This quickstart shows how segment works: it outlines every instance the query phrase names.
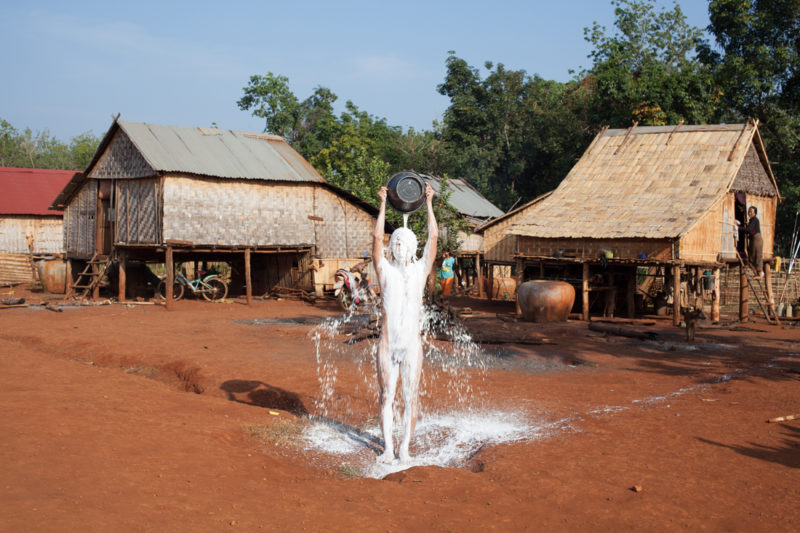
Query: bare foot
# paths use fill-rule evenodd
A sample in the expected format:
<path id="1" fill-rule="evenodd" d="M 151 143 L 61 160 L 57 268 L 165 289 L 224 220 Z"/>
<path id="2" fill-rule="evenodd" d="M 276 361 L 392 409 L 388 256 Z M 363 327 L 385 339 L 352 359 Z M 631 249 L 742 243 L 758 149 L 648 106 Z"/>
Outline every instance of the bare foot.
<path id="1" fill-rule="evenodd" d="M 393 451 L 388 450 L 383 453 L 379 455 L 376 461 L 379 463 L 387 464 L 391 464 L 395 459 Z"/>
<path id="2" fill-rule="evenodd" d="M 406 464 L 410 462 L 411 458 L 408 452 L 406 451 L 401 451 L 399 454 L 399 460 L 401 464 Z"/>

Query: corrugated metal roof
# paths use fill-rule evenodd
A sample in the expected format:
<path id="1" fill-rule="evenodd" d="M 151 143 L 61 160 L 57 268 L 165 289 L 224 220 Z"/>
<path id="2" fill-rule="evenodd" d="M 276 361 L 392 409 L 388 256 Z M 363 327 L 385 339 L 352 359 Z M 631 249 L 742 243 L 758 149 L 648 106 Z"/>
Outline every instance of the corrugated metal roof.
<path id="1" fill-rule="evenodd" d="M 486 219 L 500 216 L 505 213 L 489 201 L 463 179 L 458 179 L 452 178 L 447 180 L 448 188 L 451 193 L 448 203 L 456 209 L 460 214 L 471 217 Z M 441 184 L 441 178 L 420 174 L 432 187 L 435 190 L 436 194 L 440 194 Z"/>
<path id="2" fill-rule="evenodd" d="M 231 130 L 177 126 L 168 126 L 117 120 L 119 125 L 153 169 L 160 172 L 179 172 L 225 178 L 304 182 L 325 182 L 324 178 L 281 137 L 272 135 L 255 134 Z"/>
<path id="3" fill-rule="evenodd" d="M 689 230 L 700 218 L 730 187 L 751 143 L 762 149 L 756 123 L 734 125 L 667 127 L 644 127 L 628 130 L 608 130 L 599 134 L 557 189 L 548 197 L 529 209 L 520 220 L 509 228 L 509 234 L 543 238 L 677 238 Z"/>
<path id="4" fill-rule="evenodd" d="M 34 169 L 7 167 L 0 167 L 0 214 L 9 215 L 61 215 L 62 211 L 48 210 L 49 206 L 64 187 L 77 172 L 68 170 Z"/>

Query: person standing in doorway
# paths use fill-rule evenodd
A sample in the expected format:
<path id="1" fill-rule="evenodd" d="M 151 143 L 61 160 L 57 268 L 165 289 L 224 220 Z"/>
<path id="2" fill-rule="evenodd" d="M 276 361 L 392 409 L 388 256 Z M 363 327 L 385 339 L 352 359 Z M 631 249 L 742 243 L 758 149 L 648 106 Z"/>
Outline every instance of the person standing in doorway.
<path id="1" fill-rule="evenodd" d="M 449 250 L 445 249 L 443 252 L 443 260 L 439 274 L 442 292 L 442 296 L 448 296 L 451 294 L 454 277 L 454 271 L 453 269 L 455 260 L 451 255 Z"/>
<path id="2" fill-rule="evenodd" d="M 748 260 L 758 275 L 763 277 L 763 241 L 760 228 L 760 222 L 757 216 L 757 208 L 751 205 L 748 210 L 748 223 L 746 227 L 746 231 L 749 240 L 748 245 Z"/>

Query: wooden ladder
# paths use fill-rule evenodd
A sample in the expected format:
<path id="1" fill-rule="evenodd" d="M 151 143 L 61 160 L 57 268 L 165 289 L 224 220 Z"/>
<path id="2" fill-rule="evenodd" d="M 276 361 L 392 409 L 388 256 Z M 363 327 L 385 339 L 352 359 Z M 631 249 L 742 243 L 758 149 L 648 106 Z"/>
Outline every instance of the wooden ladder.
<path id="1" fill-rule="evenodd" d="M 751 271 L 755 274 L 755 269 L 746 265 L 741 256 L 737 250 L 737 256 L 740 266 L 745 274 L 748 285 L 751 291 L 755 296 L 758 303 L 768 323 L 780 325 L 780 321 L 775 310 L 772 302 L 769 297 L 763 278 L 755 275 L 751 275 Z M 762 305 L 762 296 L 764 302 Z"/>
<path id="2" fill-rule="evenodd" d="M 66 297 L 80 293 L 81 298 L 87 298 L 104 278 L 112 261 L 111 256 L 107 256 L 95 253 L 87 263 L 83 271 L 79 273 L 75 281 L 70 284 L 70 289 Z"/>

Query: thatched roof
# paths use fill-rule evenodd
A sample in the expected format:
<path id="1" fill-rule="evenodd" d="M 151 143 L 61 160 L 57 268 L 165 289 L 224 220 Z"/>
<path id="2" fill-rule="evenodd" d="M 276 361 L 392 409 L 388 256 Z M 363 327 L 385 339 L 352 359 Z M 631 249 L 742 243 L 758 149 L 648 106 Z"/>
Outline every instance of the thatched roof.
<path id="1" fill-rule="evenodd" d="M 745 124 L 728 125 L 644 127 L 601 131 L 578 162 L 558 187 L 508 230 L 511 234 L 543 238 L 677 238 L 688 231 L 705 213 L 731 189 L 746 156 L 753 145 L 764 168 L 764 175 L 775 196 L 779 194 L 755 121 L 749 121 Z"/>

